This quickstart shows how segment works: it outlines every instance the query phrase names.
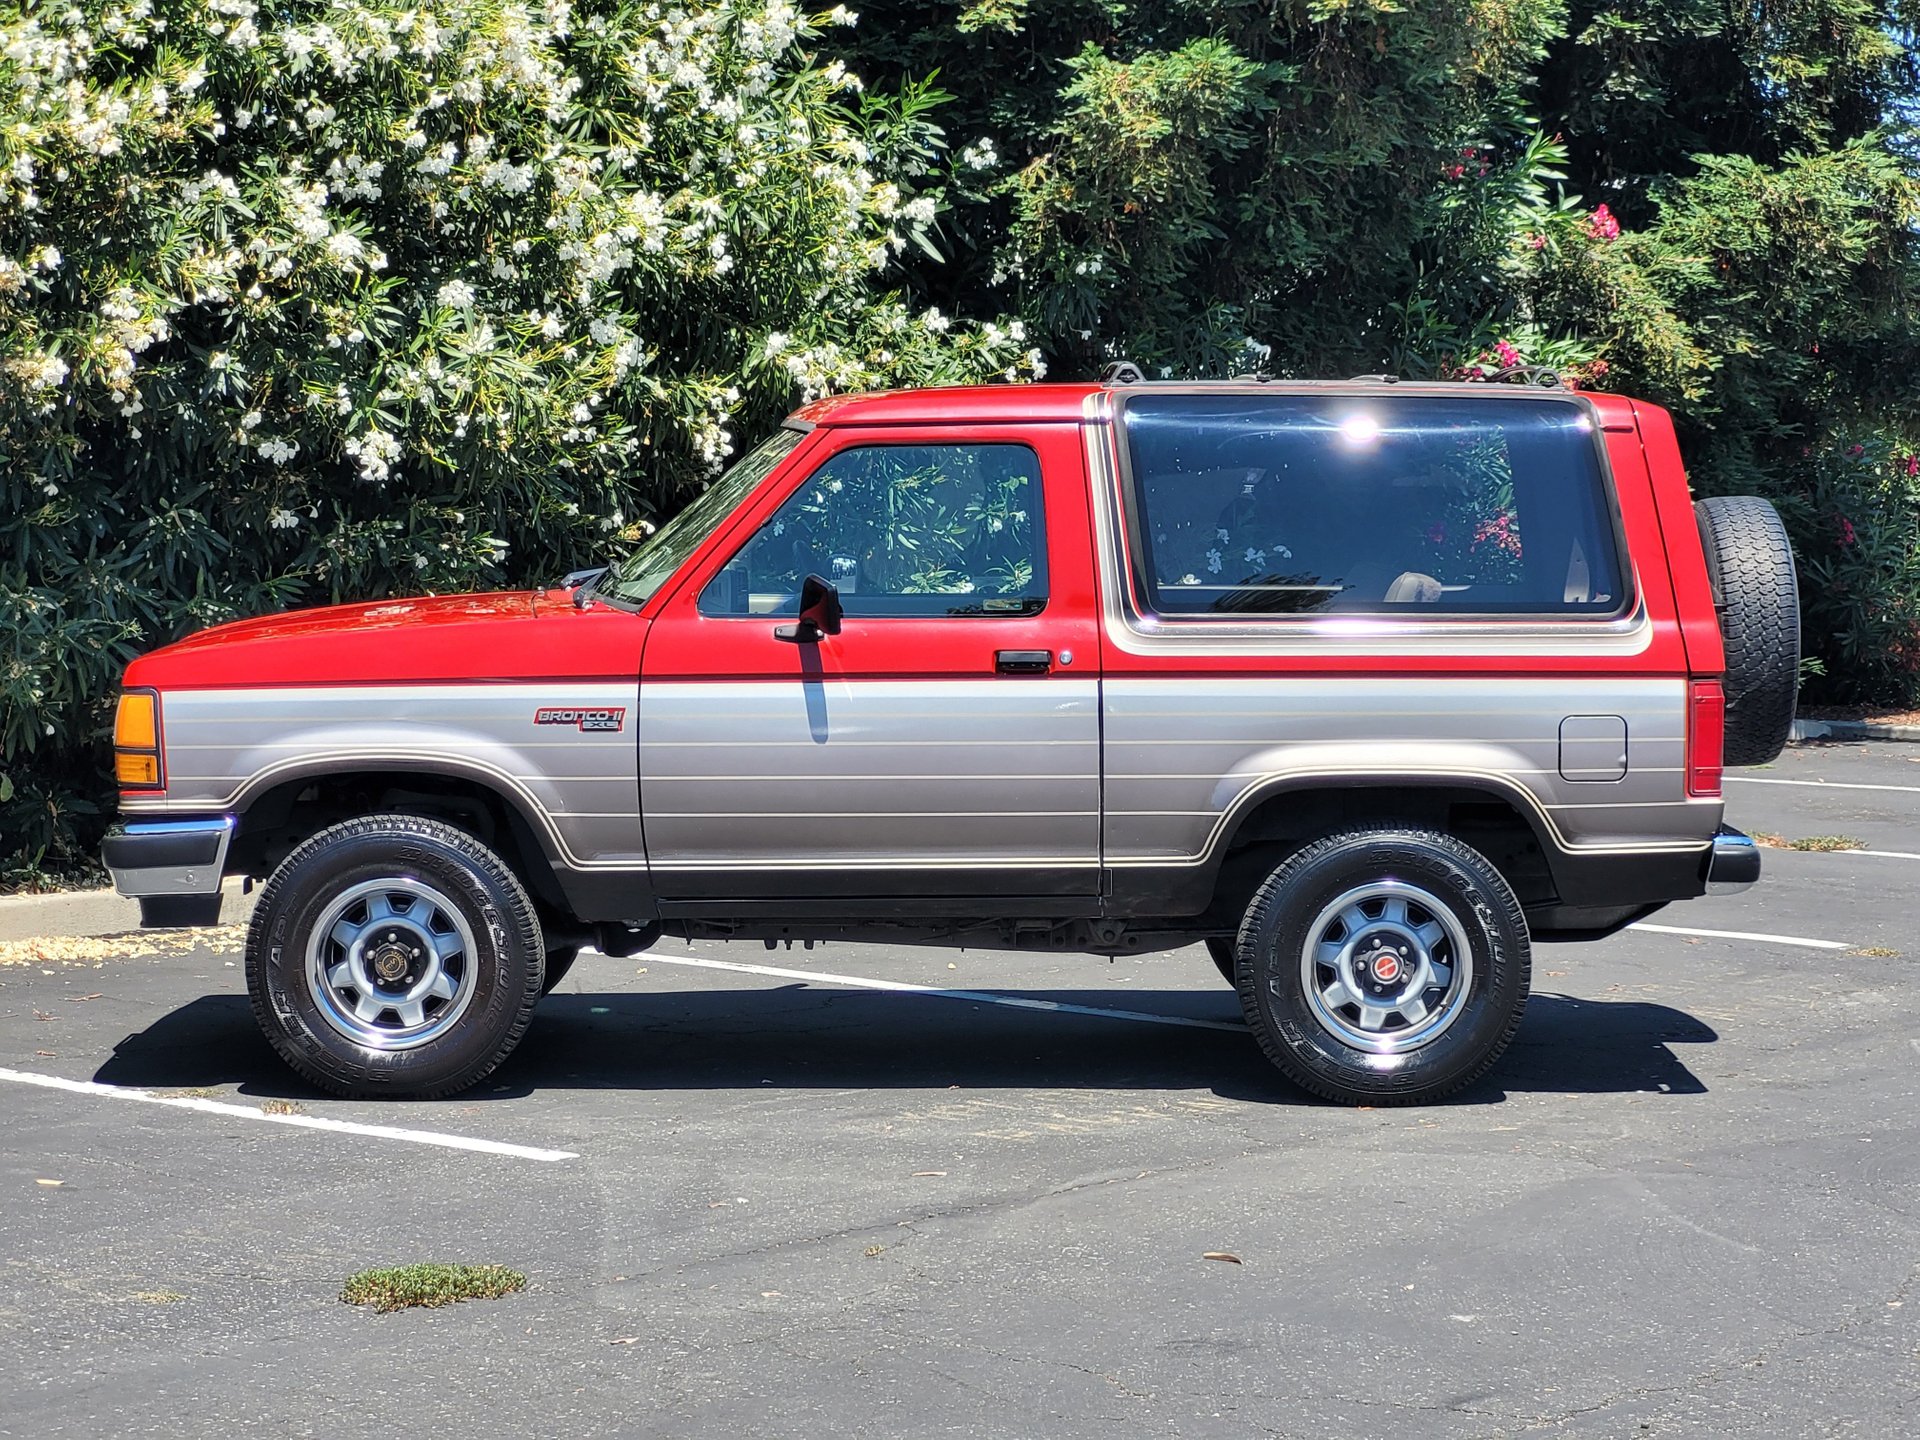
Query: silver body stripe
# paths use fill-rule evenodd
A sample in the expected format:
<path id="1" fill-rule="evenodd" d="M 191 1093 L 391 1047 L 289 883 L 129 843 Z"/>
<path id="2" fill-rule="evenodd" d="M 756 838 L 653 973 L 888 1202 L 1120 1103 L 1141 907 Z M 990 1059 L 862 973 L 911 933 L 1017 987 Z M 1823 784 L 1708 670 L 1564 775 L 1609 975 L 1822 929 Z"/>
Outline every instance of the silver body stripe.
<path id="1" fill-rule="evenodd" d="M 1108 678 L 1105 683 L 1106 857 L 1109 866 L 1195 864 L 1204 859 L 1235 812 L 1292 782 L 1362 776 L 1482 779 L 1532 809 L 1559 849 L 1591 852 L 1701 849 L 1720 819 L 1720 801 L 1687 799 L 1683 781 L 1685 681 L 1674 679 L 1311 678 L 1272 674 L 1226 679 Z M 1628 731 L 1628 769 L 1623 779 L 1608 783 L 1564 779 L 1560 767 L 1560 725 L 1567 714 L 1621 715 Z"/>
<path id="2" fill-rule="evenodd" d="M 1085 679 L 648 683 L 642 691 L 640 760 L 648 847 L 654 868 L 662 870 L 815 869 L 1093 869 L 1098 866 L 1100 821 L 1098 681 Z"/>
<path id="3" fill-rule="evenodd" d="M 124 800 L 127 814 L 176 813 L 242 808 L 279 780 L 311 770 L 385 766 L 472 775 L 516 795 L 568 866 L 583 869 L 643 868 L 636 766 L 637 683 L 553 681 L 540 683 L 309 687 L 167 691 L 161 704 L 168 786 L 163 800 Z M 621 731 L 588 731 L 533 723 L 537 709 L 626 709 Z"/>

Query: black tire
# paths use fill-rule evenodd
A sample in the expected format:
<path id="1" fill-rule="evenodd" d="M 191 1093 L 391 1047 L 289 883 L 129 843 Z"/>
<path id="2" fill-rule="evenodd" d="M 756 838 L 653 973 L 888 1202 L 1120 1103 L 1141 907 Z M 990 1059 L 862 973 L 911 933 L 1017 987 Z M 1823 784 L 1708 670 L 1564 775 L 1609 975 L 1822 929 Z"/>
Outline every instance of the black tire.
<path id="1" fill-rule="evenodd" d="M 248 989 L 257 1022 L 276 1051 L 297 1072 L 324 1090 L 350 1098 L 437 1098 L 469 1088 L 490 1074 L 515 1047 L 527 1028 L 545 973 L 545 950 L 537 914 L 522 884 L 500 857 L 472 836 L 440 821 L 392 813 L 355 819 L 324 830 L 295 849 L 268 880 L 252 919 L 245 952 Z M 377 967 L 401 964 L 407 955 L 452 992 L 414 1003 L 422 1038 L 407 1039 L 406 1016 L 397 1005 L 358 1022 L 347 1013 L 387 998 Z M 349 954 L 357 954 L 370 989 L 340 988 L 330 981 L 329 961 L 350 969 Z M 369 936 L 351 948 L 334 940 L 343 928 Z M 356 1026 L 384 1043 L 362 1043 L 346 1028 Z M 314 980 L 309 984 L 309 943 L 315 944 Z M 417 983 L 411 970 L 394 982 L 403 986 Z M 327 918 L 342 904 L 349 906 L 341 919 Z M 368 906 L 377 896 L 386 920 Z M 338 1010 L 332 1018 L 319 995 Z M 392 896 L 410 908 L 396 912 Z M 322 920 L 330 927 L 315 939 Z"/>
<path id="2" fill-rule="evenodd" d="M 545 970 L 540 992 L 542 997 L 551 993 L 566 977 L 573 967 L 580 953 L 580 946 L 568 946 L 548 951 L 545 958 Z"/>
<path id="3" fill-rule="evenodd" d="M 1398 828 L 1354 831 L 1319 839 L 1293 854 L 1268 877 L 1251 902 L 1237 939 L 1237 985 L 1246 1019 L 1267 1056 L 1290 1080 L 1316 1095 L 1346 1104 L 1405 1105 L 1436 1101 L 1474 1082 L 1498 1060 L 1521 1022 L 1530 988 L 1530 941 L 1522 908 L 1499 872 L 1473 848 L 1445 834 Z M 1428 947 L 1434 958 L 1449 957 L 1450 986 L 1433 990 L 1436 1032 L 1423 1043 L 1413 1043 L 1415 1024 L 1408 1020 L 1397 1040 L 1387 1028 L 1377 1032 L 1380 1043 L 1412 1043 L 1398 1054 L 1380 1054 L 1344 1039 L 1317 1015 L 1307 990 L 1305 951 L 1312 931 L 1343 897 L 1369 886 L 1384 886 L 1408 901 L 1402 920 L 1445 932 L 1439 944 Z M 1470 975 L 1461 977 L 1455 929 L 1471 957 Z M 1330 966 L 1313 970 L 1316 977 L 1338 973 Z"/>
<path id="4" fill-rule="evenodd" d="M 1696 515 L 1726 651 L 1726 701 L 1725 764 L 1732 766 L 1761 765 L 1777 759 L 1790 735 L 1799 683 L 1800 619 L 1796 569 L 1788 535 L 1774 507 L 1763 498 L 1746 496 L 1706 498 L 1696 503 Z"/>
<path id="5" fill-rule="evenodd" d="M 1205 946 L 1216 968 L 1229 985 L 1236 985 L 1237 951 L 1236 937 L 1212 936 L 1206 939 Z"/>

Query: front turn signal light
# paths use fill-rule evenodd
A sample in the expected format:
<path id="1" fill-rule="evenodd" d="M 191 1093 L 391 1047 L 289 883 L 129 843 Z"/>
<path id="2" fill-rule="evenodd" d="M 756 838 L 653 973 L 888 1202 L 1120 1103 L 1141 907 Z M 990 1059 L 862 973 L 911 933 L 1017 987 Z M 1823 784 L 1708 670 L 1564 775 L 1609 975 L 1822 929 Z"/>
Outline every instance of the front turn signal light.
<path id="1" fill-rule="evenodd" d="M 152 788 L 159 784 L 159 769 L 158 756 L 151 754 L 117 752 L 115 758 L 116 779 L 122 788 Z"/>
<path id="2" fill-rule="evenodd" d="M 160 789 L 163 784 L 160 737 L 159 704 L 157 693 L 149 690 L 134 690 L 123 693 L 119 700 L 114 729 L 115 775 L 121 789 Z"/>

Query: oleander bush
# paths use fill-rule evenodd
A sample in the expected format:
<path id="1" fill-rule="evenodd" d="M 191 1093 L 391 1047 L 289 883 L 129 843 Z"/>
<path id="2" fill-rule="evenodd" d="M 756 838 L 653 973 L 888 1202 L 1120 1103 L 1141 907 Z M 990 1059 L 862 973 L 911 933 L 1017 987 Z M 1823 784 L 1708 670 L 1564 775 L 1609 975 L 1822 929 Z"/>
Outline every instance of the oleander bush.
<path id="1" fill-rule="evenodd" d="M 240 614 L 382 593 L 483 588 L 556 576 L 633 541 L 802 396 L 882 384 L 1031 377 L 1040 367 L 1016 325 L 957 324 L 891 288 L 900 253 L 927 240 L 942 200 L 931 88 L 910 82 L 876 94 L 818 48 L 849 15 L 805 12 L 784 0 L 704 0 L 700 3 L 320 0 L 8 0 L 0 5 L 0 813 L 0 872 L 67 867 L 89 856 L 99 827 L 107 710 L 124 660 L 185 631 Z"/>

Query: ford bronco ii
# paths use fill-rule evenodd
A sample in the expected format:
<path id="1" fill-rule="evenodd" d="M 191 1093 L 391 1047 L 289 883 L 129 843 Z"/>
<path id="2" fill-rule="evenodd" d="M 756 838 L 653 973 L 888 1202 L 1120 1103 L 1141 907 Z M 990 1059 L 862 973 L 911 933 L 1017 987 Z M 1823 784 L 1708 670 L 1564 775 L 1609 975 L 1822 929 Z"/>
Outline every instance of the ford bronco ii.
<path id="1" fill-rule="evenodd" d="M 1278 1069 L 1313 1093 L 1354 1104 L 1432 1101 L 1486 1072 L 1522 1020 L 1533 939 L 1600 938 L 1670 902 L 1755 882 L 1759 852 L 1722 822 L 1722 766 L 1772 759 L 1793 717 L 1799 624 L 1792 558 L 1772 507 L 1751 498 L 1692 500 L 1668 414 L 1626 398 L 1525 383 L 1147 383 L 1122 375 L 1097 384 L 949 389 L 828 399 L 806 406 L 622 562 L 545 590 L 346 605 L 226 623 L 139 658 L 127 669 L 115 734 L 122 815 L 104 859 L 149 924 L 211 923 L 224 874 L 264 878 L 244 961 L 254 1012 L 278 1053 L 313 1083 L 343 1095 L 431 1097 L 470 1087 L 503 1061 L 582 946 L 629 955 L 658 938 L 877 939 L 1123 954 L 1205 944 Z"/>

